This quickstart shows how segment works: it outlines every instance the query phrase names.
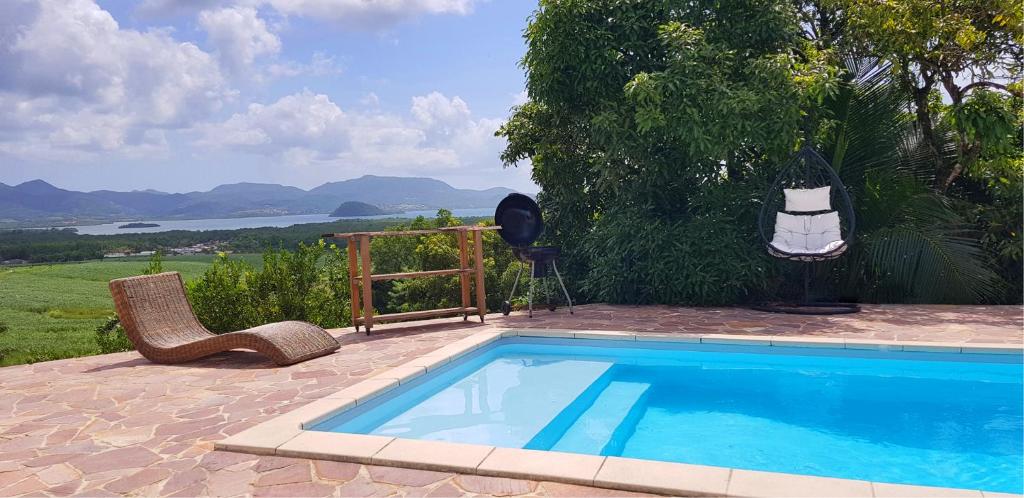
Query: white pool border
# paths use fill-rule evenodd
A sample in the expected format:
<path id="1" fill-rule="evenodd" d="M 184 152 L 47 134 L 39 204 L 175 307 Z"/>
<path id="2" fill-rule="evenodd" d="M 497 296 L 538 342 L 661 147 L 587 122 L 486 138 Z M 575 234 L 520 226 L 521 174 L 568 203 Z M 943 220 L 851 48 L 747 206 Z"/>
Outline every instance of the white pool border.
<path id="1" fill-rule="evenodd" d="M 519 329 L 479 332 L 268 421 L 215 443 L 218 450 L 389 466 L 566 483 L 630 491 L 686 496 L 900 497 L 917 496 L 1009 497 L 1018 495 L 971 490 L 904 485 L 804 475 L 767 472 L 616 457 L 609 457 L 369 435 L 312 431 L 306 429 L 383 394 L 415 378 L 504 337 L 544 337 L 632 341 L 655 341 L 739 345 L 924 352 L 1024 355 L 1024 346 L 1000 344 L 870 340 L 820 337 L 791 337 L 726 334 L 657 334 L 602 331 L 541 329 Z"/>

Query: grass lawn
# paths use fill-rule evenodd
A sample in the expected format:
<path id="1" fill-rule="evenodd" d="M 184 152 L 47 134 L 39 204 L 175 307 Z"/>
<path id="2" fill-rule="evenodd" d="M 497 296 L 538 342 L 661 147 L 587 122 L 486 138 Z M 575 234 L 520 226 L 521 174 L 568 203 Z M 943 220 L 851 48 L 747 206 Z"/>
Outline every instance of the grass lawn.
<path id="1" fill-rule="evenodd" d="M 7 330 L 0 333 L 0 366 L 10 365 L 97 354 L 99 350 L 94 340 L 94 330 L 114 314 L 113 303 L 106 284 L 111 279 L 141 274 L 148 265 L 147 258 L 126 258 L 123 259 L 21 267 L 0 269 L 0 325 L 6 325 Z M 186 280 L 202 275 L 213 259 L 212 255 L 164 257 L 163 270 L 181 272 Z M 231 255 L 257 264 L 260 260 L 260 255 Z"/>

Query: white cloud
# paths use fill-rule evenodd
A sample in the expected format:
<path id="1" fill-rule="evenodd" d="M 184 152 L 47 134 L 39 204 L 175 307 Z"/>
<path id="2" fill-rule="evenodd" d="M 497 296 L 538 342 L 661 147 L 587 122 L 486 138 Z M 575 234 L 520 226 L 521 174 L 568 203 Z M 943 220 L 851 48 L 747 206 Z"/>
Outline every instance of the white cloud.
<path id="1" fill-rule="evenodd" d="M 213 58 L 194 44 L 177 42 L 167 31 L 153 30 L 144 32 L 122 29 L 110 14 L 90 0 L 5 0 L 0 5 L 0 68 L 0 151 L 22 156 L 65 157 L 70 149 L 84 152 L 141 149 L 148 150 L 163 143 L 161 130 L 181 128 L 207 117 L 233 96 Z"/>
<path id="2" fill-rule="evenodd" d="M 477 0 L 266 0 L 270 5 L 283 15 L 309 17 L 330 21 L 352 29 L 367 30 L 378 30 L 423 15 L 451 14 L 466 15 L 472 12 L 474 4 Z"/>
<path id="3" fill-rule="evenodd" d="M 522 105 L 528 102 L 529 98 L 527 90 L 522 91 L 517 93 L 512 96 L 513 105 L 517 106 Z"/>
<path id="4" fill-rule="evenodd" d="M 281 46 L 281 42 L 277 35 L 269 30 L 264 20 L 260 18 L 255 8 L 239 6 L 214 10 L 205 10 L 199 13 L 198 20 L 199 24 L 207 34 L 209 42 L 216 48 L 216 53 L 223 66 L 236 75 L 247 69 L 259 56 L 279 53 Z"/>
<path id="5" fill-rule="evenodd" d="M 305 91 L 284 97 L 271 104 L 251 104 L 245 113 L 236 114 L 224 122 L 197 127 L 197 144 L 207 147 L 236 150 L 278 158 L 293 166 L 356 168 L 349 173 L 370 173 L 404 175 L 457 175 L 461 172 L 478 172 L 480 167 L 497 170 L 503 141 L 493 136 L 501 120 L 474 118 L 467 104 L 459 97 L 449 98 L 437 92 L 413 98 L 408 117 L 384 112 L 376 108 L 363 111 L 343 110 L 325 95 Z"/>
<path id="6" fill-rule="evenodd" d="M 145 17 L 174 17 L 209 9 L 241 5 L 258 8 L 269 6 L 281 15 L 311 18 L 329 22 L 348 29 L 363 31 L 377 31 L 389 28 L 396 24 L 426 15 L 467 15 L 472 13 L 475 4 L 485 0 L 144 0 L 136 10 Z"/>
<path id="7" fill-rule="evenodd" d="M 342 67 L 331 57 L 322 52 L 314 52 L 309 63 L 301 63 L 294 61 L 285 61 L 268 65 L 266 69 L 267 74 L 272 77 L 320 76 L 335 74 L 342 74 Z"/>

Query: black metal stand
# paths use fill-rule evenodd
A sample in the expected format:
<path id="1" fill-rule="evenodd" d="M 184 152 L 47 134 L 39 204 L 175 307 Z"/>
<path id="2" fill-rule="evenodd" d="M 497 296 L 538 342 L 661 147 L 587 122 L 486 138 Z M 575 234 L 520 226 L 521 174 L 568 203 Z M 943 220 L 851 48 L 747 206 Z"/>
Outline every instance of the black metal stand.
<path id="1" fill-rule="evenodd" d="M 804 266 L 804 276 L 803 280 L 804 294 L 803 302 L 793 303 L 777 302 L 756 304 L 749 308 L 759 311 L 803 315 L 829 315 L 850 314 L 860 312 L 862 307 L 855 303 L 826 302 L 812 301 L 810 295 L 810 272 L 812 264 L 807 262 Z"/>
<path id="2" fill-rule="evenodd" d="M 548 278 L 547 272 L 543 268 L 537 267 L 535 261 L 530 261 L 530 277 L 528 295 L 528 316 L 532 318 L 533 314 L 533 299 L 535 278 Z M 504 301 L 501 306 L 502 313 L 507 316 L 511 313 L 511 301 L 515 295 L 516 289 L 526 262 L 521 262 L 508 300 Z M 573 315 L 573 303 L 557 268 L 557 264 L 554 260 L 550 260 L 552 270 L 567 301 L 569 312 Z M 549 311 L 553 311 L 557 308 L 551 301 L 550 291 L 549 287 L 545 284 L 545 291 L 546 303 Z"/>

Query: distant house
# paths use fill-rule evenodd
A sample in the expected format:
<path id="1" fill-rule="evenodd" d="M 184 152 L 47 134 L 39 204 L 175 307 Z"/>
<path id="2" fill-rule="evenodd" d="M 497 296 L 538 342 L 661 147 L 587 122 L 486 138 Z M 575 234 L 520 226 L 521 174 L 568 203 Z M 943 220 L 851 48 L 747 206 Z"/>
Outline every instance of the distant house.
<path id="1" fill-rule="evenodd" d="M 21 259 L 10 259 L 0 262 L 0 265 L 21 265 L 26 264 L 29 262 L 27 260 Z"/>
<path id="2" fill-rule="evenodd" d="M 103 256 L 105 258 L 116 258 L 127 257 L 129 254 L 125 252 L 113 252 L 109 253 L 105 253 Z"/>
<path id="3" fill-rule="evenodd" d="M 138 256 L 152 256 L 156 254 L 156 251 L 148 250 L 150 251 L 141 251 L 135 254 Z"/>

